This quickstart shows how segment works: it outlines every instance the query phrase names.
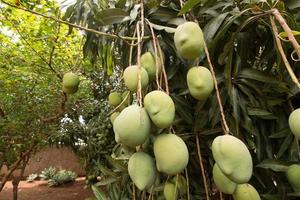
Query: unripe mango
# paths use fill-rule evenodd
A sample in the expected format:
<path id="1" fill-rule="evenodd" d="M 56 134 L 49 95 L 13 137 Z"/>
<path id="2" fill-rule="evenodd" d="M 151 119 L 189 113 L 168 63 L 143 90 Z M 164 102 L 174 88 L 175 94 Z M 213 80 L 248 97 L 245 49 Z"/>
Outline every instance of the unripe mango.
<path id="1" fill-rule="evenodd" d="M 139 67 L 136 65 L 135 65 L 127 67 L 124 71 L 123 78 L 124 78 L 124 82 L 128 89 L 132 92 L 136 92 L 138 88 L 139 80 L 139 72 L 141 76 L 141 85 L 142 89 L 146 87 L 148 84 L 149 80 L 147 72 L 144 68 L 141 67 L 139 70 Z"/>
<path id="2" fill-rule="evenodd" d="M 219 136 L 215 138 L 212 144 L 212 150 L 213 156 L 218 166 L 225 175 L 232 181 L 236 183 L 245 183 L 249 181 L 251 177 L 252 173 L 253 164 L 251 155 L 246 145 L 242 141 L 235 137 L 230 135 L 222 135 L 224 136 Z"/>
<path id="3" fill-rule="evenodd" d="M 80 81 L 78 75 L 77 75 L 72 72 L 67 72 L 69 73 L 64 74 L 63 79 L 63 91 L 68 94 L 72 94 L 76 92 L 78 89 L 78 88 Z"/>
<path id="4" fill-rule="evenodd" d="M 114 92 L 110 93 L 108 97 L 108 101 L 109 105 L 114 106 L 118 106 L 122 101 L 122 96 L 117 92 Z"/>
<path id="5" fill-rule="evenodd" d="M 147 154 L 143 152 L 137 152 L 132 155 L 129 160 L 128 165 L 128 172 L 131 179 L 140 191 L 141 190 L 148 189 L 154 184 L 156 177 L 156 169 L 155 165 L 154 160 L 152 157 Z"/>
<path id="6" fill-rule="evenodd" d="M 179 137 L 174 134 L 160 134 L 156 139 L 153 146 L 155 158 L 156 160 L 156 164 L 158 171 L 163 172 L 169 175 L 174 175 L 183 171 L 186 166 L 187 166 L 189 158 L 189 155 L 187 147 L 183 140 Z"/>
<path id="7" fill-rule="evenodd" d="M 290 114 L 289 119 L 289 125 L 290 129 L 297 139 L 300 140 L 300 122 L 299 124 L 300 120 L 300 108 L 299 108 L 295 110 Z"/>
<path id="8" fill-rule="evenodd" d="M 156 90 L 147 94 L 144 99 L 144 106 L 152 121 L 157 127 L 161 128 L 165 128 L 169 127 L 172 123 L 174 119 L 175 115 L 175 106 L 173 101 L 169 95 L 168 95 L 164 92 L 157 90 Z"/>
<path id="9" fill-rule="evenodd" d="M 118 137 L 119 138 L 119 142 L 130 147 L 135 147 L 144 143 L 147 139 L 150 133 L 151 123 L 147 113 L 145 109 L 136 105 L 132 105 L 125 108 L 114 121 L 113 125 L 113 129 L 115 133 Z"/>
<path id="10" fill-rule="evenodd" d="M 163 191 L 165 199 L 166 200 L 177 200 L 178 194 L 178 190 L 177 192 L 176 187 L 174 183 L 170 182 L 166 182 L 164 186 L 164 190 Z"/>
<path id="11" fill-rule="evenodd" d="M 290 184 L 294 190 L 296 192 L 300 192 L 300 164 L 294 164 L 289 166 L 287 172 L 286 171 L 286 176 Z"/>
<path id="12" fill-rule="evenodd" d="M 111 123 L 113 124 L 115 119 L 119 116 L 120 112 L 115 112 L 111 114 L 110 119 Z"/>
<path id="13" fill-rule="evenodd" d="M 156 66 L 156 62 L 155 58 L 152 54 L 151 52 L 145 52 L 141 57 L 141 67 L 143 67 L 147 72 L 149 77 L 149 81 L 153 81 L 156 77 L 156 71 L 158 71 L 158 76 L 161 72 L 161 62 L 158 56 L 157 58 L 157 62 L 158 66 Z"/>
<path id="14" fill-rule="evenodd" d="M 73 94 L 77 92 L 78 90 L 78 85 L 77 87 L 69 88 L 63 87 L 63 91 L 67 94 Z"/>
<path id="15" fill-rule="evenodd" d="M 206 68 L 204 67 L 197 66 L 195 67 L 190 68 L 187 74 L 187 83 L 190 94 L 196 99 L 200 100 L 204 100 L 207 99 L 213 90 L 214 88 L 214 84 L 211 72 Z"/>
<path id="16" fill-rule="evenodd" d="M 255 188 L 251 185 L 247 183 L 243 184 L 238 184 L 234 193 L 233 194 L 233 199 L 236 200 L 259 200 L 261 199 L 258 193 Z"/>
<path id="17" fill-rule="evenodd" d="M 203 52 L 204 48 L 204 40 L 203 33 L 201 29 L 197 23 L 193 22 L 185 22 L 177 27 L 175 32 L 174 37 L 175 46 L 179 55 L 186 59 L 194 59 L 200 56 L 201 52 Z"/>
<path id="18" fill-rule="evenodd" d="M 233 182 L 228 178 L 226 177 L 216 163 L 215 165 L 214 163 L 213 172 L 213 178 L 214 182 L 219 190 L 224 193 L 227 194 L 233 194 L 237 186 L 237 184 Z"/>

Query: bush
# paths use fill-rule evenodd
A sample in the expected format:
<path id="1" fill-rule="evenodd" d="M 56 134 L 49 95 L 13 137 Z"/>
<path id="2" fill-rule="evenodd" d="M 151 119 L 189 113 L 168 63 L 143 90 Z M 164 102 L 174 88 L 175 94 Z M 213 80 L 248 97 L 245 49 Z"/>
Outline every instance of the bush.
<path id="1" fill-rule="evenodd" d="M 34 173 L 32 174 L 31 174 L 27 177 L 26 181 L 28 182 L 32 182 L 40 177 L 39 176 L 39 175 Z"/>
<path id="2" fill-rule="evenodd" d="M 74 172 L 66 170 L 62 170 L 58 171 L 50 180 L 49 178 L 48 184 L 51 186 L 57 186 L 67 183 L 74 182 L 77 176 L 78 175 Z"/>
<path id="3" fill-rule="evenodd" d="M 53 178 L 56 173 L 56 169 L 53 167 L 48 167 L 50 168 L 46 168 L 41 172 L 40 177 L 41 178 L 45 180 L 48 180 Z"/>

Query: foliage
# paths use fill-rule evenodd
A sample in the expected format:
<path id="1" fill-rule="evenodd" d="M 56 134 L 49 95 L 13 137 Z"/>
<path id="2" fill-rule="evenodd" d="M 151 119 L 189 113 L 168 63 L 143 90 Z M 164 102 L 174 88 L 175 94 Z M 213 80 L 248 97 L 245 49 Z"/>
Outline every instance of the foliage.
<path id="1" fill-rule="evenodd" d="M 67 170 L 60 170 L 56 173 L 55 173 L 53 177 L 48 180 L 49 187 L 50 186 L 57 186 L 68 183 L 73 182 L 74 182 L 77 176 L 75 172 Z"/>
<path id="2" fill-rule="evenodd" d="M 53 167 L 48 167 L 50 168 L 46 168 L 42 171 L 41 172 L 39 176 L 41 178 L 45 180 L 48 180 L 53 178 L 56 173 L 56 169 Z"/>
<path id="3" fill-rule="evenodd" d="M 65 98 L 61 88 L 61 78 L 63 73 L 70 70 L 76 70 L 77 61 L 81 59 L 77 52 L 80 48 L 80 39 L 76 31 L 68 35 L 68 28 L 62 26 L 58 23 L 15 9 L 9 7 L 1 3 L 0 8 L 0 38 L 1 42 L 0 47 L 0 132 L 0 168 L 5 165 L 8 169 L 8 173 L 3 178 L 3 183 L 9 178 L 10 172 L 21 167 L 30 156 L 47 144 L 47 139 L 51 134 L 55 134 L 59 120 L 63 116 L 60 114 Z M 59 5 L 49 1 L 40 1 L 44 6 L 37 6 L 36 9 L 40 12 L 60 16 Z M 46 120 L 52 118 L 55 120 Z"/>

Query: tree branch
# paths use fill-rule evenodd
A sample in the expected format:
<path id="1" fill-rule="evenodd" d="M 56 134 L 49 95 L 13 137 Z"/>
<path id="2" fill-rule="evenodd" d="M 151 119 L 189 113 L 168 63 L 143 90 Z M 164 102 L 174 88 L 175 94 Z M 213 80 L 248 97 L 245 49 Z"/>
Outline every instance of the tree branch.
<path id="1" fill-rule="evenodd" d="M 58 110 L 53 116 L 47 117 L 40 116 L 41 121 L 44 123 L 48 123 L 54 121 L 60 117 L 63 116 L 64 112 L 65 114 L 65 105 L 67 101 L 67 94 L 65 93 L 63 93 L 63 96 L 62 101 Z"/>
<path id="2" fill-rule="evenodd" d="M 277 9 L 273 9 L 272 12 L 272 13 L 275 17 L 276 19 L 280 24 L 284 30 L 287 34 L 289 40 L 293 46 L 298 56 L 299 59 L 300 57 L 300 46 L 297 41 L 295 37 L 292 32 L 292 31 L 285 21 L 281 14 L 280 13 Z"/>
<path id="3" fill-rule="evenodd" d="M 283 61 L 290 76 L 292 80 L 298 88 L 299 90 L 300 88 L 300 84 L 297 78 L 292 69 L 291 65 L 290 65 L 286 56 L 280 40 L 278 36 L 278 30 L 275 23 L 275 22 L 271 15 L 270 17 L 270 21 L 271 21 L 272 28 L 276 43 L 278 50 L 280 53 Z"/>
<path id="4" fill-rule="evenodd" d="M 134 37 L 120 36 L 113 34 L 102 32 L 96 30 L 83 27 L 66 21 L 59 19 L 56 18 L 52 16 L 48 16 L 44 14 L 38 12 L 25 8 L 20 7 L 7 2 L 3 0 L 0 0 L 0 1 L 9 6 L 18 9 L 28 12 L 29 12 L 36 15 L 53 20 L 58 22 L 64 24 L 77 28 L 81 30 L 85 30 L 85 31 L 94 33 L 98 35 L 109 37 L 117 39 L 127 40 L 131 41 L 134 40 L 138 40 L 138 38 Z M 141 39 L 147 39 L 151 38 L 148 36 L 146 36 Z"/>
<path id="5" fill-rule="evenodd" d="M 24 153 L 21 153 L 20 157 L 11 167 L 8 172 L 8 173 L 5 174 L 2 179 L 0 185 L 0 192 L 1 192 L 7 181 L 15 170 L 16 170 L 24 159 L 26 159 L 27 155 L 28 157 L 29 155 L 33 150 L 36 147 L 37 143 L 33 143 L 31 147 Z"/>

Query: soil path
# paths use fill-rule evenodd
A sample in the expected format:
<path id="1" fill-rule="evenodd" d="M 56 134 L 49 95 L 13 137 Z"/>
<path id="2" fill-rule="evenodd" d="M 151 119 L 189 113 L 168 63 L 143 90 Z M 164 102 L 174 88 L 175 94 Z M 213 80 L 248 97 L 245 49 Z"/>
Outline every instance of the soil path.
<path id="1" fill-rule="evenodd" d="M 32 183 L 28 183 L 25 181 L 21 181 L 19 185 L 18 200 L 85 200 L 85 198 L 92 197 L 94 196 L 90 189 L 84 189 L 85 183 L 85 178 L 78 178 L 75 183 L 69 184 L 64 185 L 59 187 L 49 187 L 46 181 L 35 181 Z M 5 186 L 2 192 L 0 192 L 0 200 L 12 200 L 12 185 L 9 181 Z"/>

